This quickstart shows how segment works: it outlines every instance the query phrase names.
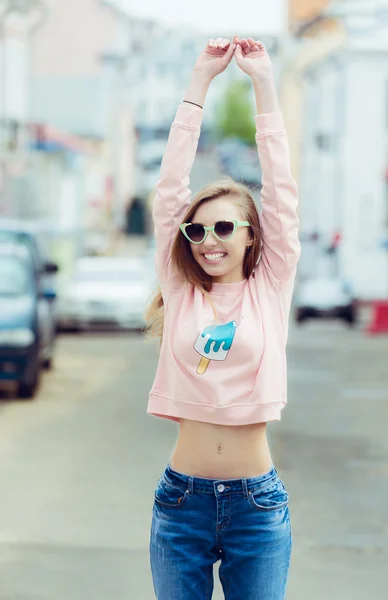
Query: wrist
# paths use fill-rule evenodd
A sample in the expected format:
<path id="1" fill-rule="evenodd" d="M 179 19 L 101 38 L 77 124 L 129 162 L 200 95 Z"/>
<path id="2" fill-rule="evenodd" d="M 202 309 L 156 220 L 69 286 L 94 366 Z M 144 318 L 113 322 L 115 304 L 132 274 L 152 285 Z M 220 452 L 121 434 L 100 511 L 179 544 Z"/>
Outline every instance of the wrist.
<path id="1" fill-rule="evenodd" d="M 252 83 L 255 90 L 268 93 L 271 92 L 276 94 L 276 89 L 274 80 L 272 74 L 264 75 L 260 74 L 255 74 L 251 76 Z"/>
<path id="2" fill-rule="evenodd" d="M 275 86 L 274 81 L 266 81 L 261 78 L 259 80 L 257 79 L 253 81 L 253 85 L 256 99 L 257 113 L 260 114 L 276 112 L 279 110 L 279 103 Z"/>
<path id="3" fill-rule="evenodd" d="M 205 74 L 202 70 L 195 67 L 194 68 L 191 75 L 191 80 L 195 80 L 198 84 L 202 85 L 209 86 L 213 78 Z"/>
<path id="4" fill-rule="evenodd" d="M 200 72 L 196 71 L 193 71 L 188 87 L 184 96 L 184 100 L 197 104 L 203 107 L 204 105 L 209 86 L 211 81 Z"/>

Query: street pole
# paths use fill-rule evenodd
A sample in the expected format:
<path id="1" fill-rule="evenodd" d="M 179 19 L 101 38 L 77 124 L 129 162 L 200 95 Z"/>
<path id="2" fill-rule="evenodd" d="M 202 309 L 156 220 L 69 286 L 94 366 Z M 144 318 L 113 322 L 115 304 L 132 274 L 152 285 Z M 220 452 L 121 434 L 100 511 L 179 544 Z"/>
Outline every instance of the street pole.
<path id="1" fill-rule="evenodd" d="M 4 0 L 0 5 L 0 45 L 1 49 L 0 64 L 0 121 L 1 125 L 0 142 L 0 200 L 7 213 L 11 211 L 12 198 L 7 198 L 7 164 L 8 160 L 7 139 L 7 119 L 8 115 L 7 96 L 7 50 L 6 46 L 7 36 L 6 23 L 7 25 L 7 19 L 11 13 L 17 13 L 27 15 L 36 8 L 47 8 L 43 0 Z M 33 27 L 33 34 L 38 27 Z M 24 125 L 27 132 L 27 121 Z M 31 104 L 31 92 L 29 101 Z M 40 26 L 40 20 L 37 25 Z M 5 205 L 8 201 L 9 205 Z"/>
<path id="2" fill-rule="evenodd" d="M 0 100 L 1 104 L 0 113 L 1 130 L 0 141 L 0 188 L 1 208 L 8 214 L 11 207 L 7 205 L 6 191 L 7 169 L 6 142 L 6 127 L 7 109 L 6 105 L 7 95 L 7 84 L 6 80 L 7 76 L 6 71 L 7 66 L 6 53 L 6 21 L 7 17 L 12 10 L 7 0 L 1 4 L 0 23 L 0 42 L 1 52 L 0 75 L 0 84 L 1 88 L 0 93 Z"/>
<path id="3" fill-rule="evenodd" d="M 28 41 L 29 61 L 27 78 L 28 96 L 27 114 L 25 116 L 24 142 L 25 164 L 28 169 L 34 168 L 32 150 L 31 151 L 33 135 L 31 128 L 33 117 L 33 102 L 35 53 L 34 40 L 36 34 L 46 21 L 50 11 L 47 5 L 42 1 L 37 8 L 34 21 L 30 25 L 28 31 Z M 38 214 L 40 218 L 41 205 L 40 201 L 37 197 L 35 188 L 34 192 L 32 214 L 33 219 Z M 38 211 L 37 209 L 38 202 Z"/>

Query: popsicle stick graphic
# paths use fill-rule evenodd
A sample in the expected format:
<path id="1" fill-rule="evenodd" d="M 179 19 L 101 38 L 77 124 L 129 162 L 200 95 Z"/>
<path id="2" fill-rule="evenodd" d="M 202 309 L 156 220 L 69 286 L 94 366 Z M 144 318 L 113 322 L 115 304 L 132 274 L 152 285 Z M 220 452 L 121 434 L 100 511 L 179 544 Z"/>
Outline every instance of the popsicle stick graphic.
<path id="1" fill-rule="evenodd" d="M 225 360 L 232 345 L 236 331 L 237 323 L 233 321 L 223 325 L 208 326 L 200 333 L 193 348 L 202 356 L 197 368 L 197 374 L 202 375 L 206 372 L 208 366 L 211 360 L 221 361 Z"/>
<path id="2" fill-rule="evenodd" d="M 204 374 L 210 362 L 210 359 L 209 359 L 204 356 L 202 356 L 198 366 L 197 369 L 197 374 L 201 375 Z"/>

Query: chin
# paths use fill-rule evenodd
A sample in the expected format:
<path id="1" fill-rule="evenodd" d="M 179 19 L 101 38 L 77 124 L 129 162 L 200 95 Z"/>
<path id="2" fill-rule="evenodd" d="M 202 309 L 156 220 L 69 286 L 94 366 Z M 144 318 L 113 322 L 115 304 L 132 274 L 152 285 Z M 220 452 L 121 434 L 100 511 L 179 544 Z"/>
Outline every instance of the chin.
<path id="1" fill-rule="evenodd" d="M 209 275 L 211 276 L 215 276 L 219 277 L 225 275 L 229 272 L 229 269 L 226 269 L 225 266 L 219 265 L 211 265 L 200 263 L 200 265 L 205 272 Z"/>

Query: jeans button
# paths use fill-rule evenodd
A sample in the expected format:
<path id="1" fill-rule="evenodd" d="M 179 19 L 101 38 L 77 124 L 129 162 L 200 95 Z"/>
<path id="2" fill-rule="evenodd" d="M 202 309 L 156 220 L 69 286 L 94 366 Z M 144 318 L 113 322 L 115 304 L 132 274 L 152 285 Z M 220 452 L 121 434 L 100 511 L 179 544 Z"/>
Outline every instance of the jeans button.
<path id="1" fill-rule="evenodd" d="M 217 488 L 219 492 L 223 492 L 225 490 L 225 486 L 223 484 L 219 484 Z"/>

